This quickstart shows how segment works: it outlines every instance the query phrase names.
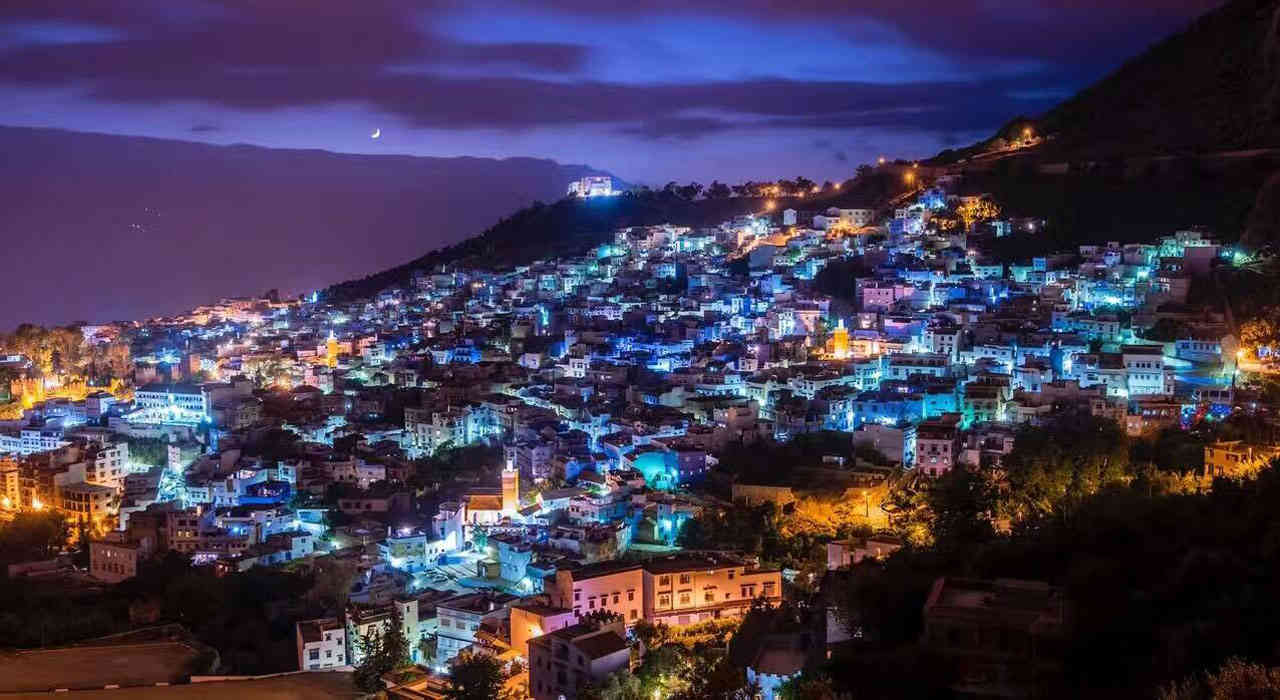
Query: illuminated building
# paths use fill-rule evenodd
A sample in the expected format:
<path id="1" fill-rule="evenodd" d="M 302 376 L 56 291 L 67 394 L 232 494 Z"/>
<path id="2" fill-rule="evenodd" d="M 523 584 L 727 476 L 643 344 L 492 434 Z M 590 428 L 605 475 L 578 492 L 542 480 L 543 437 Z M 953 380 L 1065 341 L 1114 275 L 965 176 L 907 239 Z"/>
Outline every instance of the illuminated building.
<path id="1" fill-rule="evenodd" d="M 620 620 L 597 627 L 593 624 L 576 624 L 529 640 L 529 689 L 534 700 L 567 700 L 578 697 L 578 689 L 587 684 L 601 684 L 609 675 L 626 671 L 629 667 L 630 651 Z M 576 663 L 568 664 L 562 660 L 575 659 Z"/>
<path id="2" fill-rule="evenodd" d="M 1240 440 L 1217 442 L 1204 447 L 1204 472 L 1206 477 L 1234 477 L 1247 476 L 1259 470 L 1273 459 L 1280 456 L 1280 446 L 1257 444 L 1250 444 Z"/>
<path id="3" fill-rule="evenodd" d="M 197 424 L 208 418 L 210 405 L 208 398 L 201 386 L 187 383 L 155 383 L 146 385 L 135 392 L 134 401 L 137 415 L 130 414 L 130 422 L 155 423 Z"/>
<path id="4" fill-rule="evenodd" d="M 611 196 L 617 193 L 612 189 L 612 178 L 607 176 L 587 176 L 570 184 L 566 193 L 570 196 L 580 197 L 584 198 L 602 196 Z"/>
<path id="5" fill-rule="evenodd" d="M 714 558 L 706 556 L 677 555 L 646 562 L 643 567 L 644 599 L 644 618 L 650 622 L 681 626 L 710 620 L 742 616 L 757 599 L 771 607 L 780 604 L 782 597 L 782 583 L 780 570 L 761 570 L 734 558 Z"/>
<path id="6" fill-rule="evenodd" d="M 850 349 L 849 330 L 845 327 L 843 319 L 840 319 L 836 328 L 833 334 L 833 354 L 838 359 L 845 359 L 849 357 L 850 353 Z"/>
<path id="7" fill-rule="evenodd" d="M 519 508 L 519 472 L 509 464 L 503 471 L 501 476 L 502 486 L 502 511 L 507 514 L 515 513 Z"/>

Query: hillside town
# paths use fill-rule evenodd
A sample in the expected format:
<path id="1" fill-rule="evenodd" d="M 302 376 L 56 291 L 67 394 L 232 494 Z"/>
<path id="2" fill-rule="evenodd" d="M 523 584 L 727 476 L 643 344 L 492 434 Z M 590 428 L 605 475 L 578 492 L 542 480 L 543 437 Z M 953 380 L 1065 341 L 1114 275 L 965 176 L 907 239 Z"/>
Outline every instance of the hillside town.
<path id="1" fill-rule="evenodd" d="M 1 357 L 0 519 L 57 521 L 66 539 L 8 559 L 8 578 L 81 589 L 150 586 L 167 566 L 225 584 L 268 576 L 306 576 L 310 592 L 280 599 L 269 638 L 294 656 L 260 672 L 352 670 L 363 689 L 405 698 L 446 697 L 453 667 L 484 658 L 510 693 L 539 700 L 596 697 L 624 685 L 652 697 L 780 697 L 836 657 L 897 644 L 947 661 L 947 686 L 976 694 L 1016 696 L 1063 672 L 1062 636 L 1073 600 L 1060 584 L 1034 577 L 930 575 L 912 609 L 923 625 L 894 641 L 882 616 L 857 606 L 860 575 L 897 555 L 949 541 L 938 483 L 972 491 L 977 479 L 997 493 L 973 518 L 995 534 L 1014 531 L 1071 498 L 1149 476 L 1134 456 L 1146 448 L 1165 488 L 1200 493 L 1218 479 L 1251 478 L 1280 453 L 1275 437 L 1276 393 L 1262 382 L 1276 370 L 1275 328 L 1238 318 L 1210 297 L 1215 273 L 1257 262 L 1203 229 L 1176 230 L 1150 242 L 1094 244 L 1013 260 L 999 254 L 1002 238 L 1034 239 L 1052 221 L 1004 215 L 1001 202 L 952 175 L 931 175 L 903 165 L 906 195 L 857 207 L 804 209 L 800 191 L 710 228 L 667 224 L 624 228 L 585 253 L 497 270 L 455 265 L 416 270 L 410 282 L 353 303 L 314 294 L 228 299 L 173 317 L 49 330 L 25 326 L 6 339 Z M 1101 455 L 1089 477 L 1028 479 L 1038 455 Z M 157 607 L 128 610 L 130 626 L 193 618 Z M 604 177 L 571 184 L 571 197 L 621 196 Z M 1084 436 L 1077 443 L 1057 444 L 1046 427 Z M 235 655 L 203 636 L 233 671 Z M 681 646 L 705 651 L 694 660 L 668 651 Z M 67 633 L 38 645 L 78 641 Z"/>

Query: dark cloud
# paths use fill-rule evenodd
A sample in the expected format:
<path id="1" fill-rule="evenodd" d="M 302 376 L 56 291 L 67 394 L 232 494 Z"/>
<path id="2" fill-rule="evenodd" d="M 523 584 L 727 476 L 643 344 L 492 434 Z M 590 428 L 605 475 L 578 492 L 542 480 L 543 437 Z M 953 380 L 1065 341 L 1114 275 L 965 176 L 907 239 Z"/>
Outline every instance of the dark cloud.
<path id="1" fill-rule="evenodd" d="M 214 124 L 200 123 L 201 124 L 196 124 L 190 127 L 190 131 L 193 133 L 207 133 L 219 131 L 220 127 Z"/>
<path id="2" fill-rule="evenodd" d="M 972 80 L 889 83 L 789 80 L 784 77 L 692 83 L 605 82 L 582 79 L 593 54 L 586 46 L 528 41 L 481 43 L 462 41 L 433 26 L 432 20 L 450 1 L 361 0 L 357 3 L 316 3 L 312 0 L 152 0 L 75 3 L 11 0 L 0 5 L 0 23 L 38 22 L 110 29 L 112 38 L 101 41 L 12 45 L 0 51 L 0 79 L 21 85 L 76 87 L 103 101 L 148 104 L 187 99 L 245 111 L 349 103 L 369 105 L 422 127 L 520 129 L 552 125 L 605 124 L 637 138 L 687 138 L 739 128 L 838 129 L 885 127 L 963 131 L 996 126 L 1011 114 L 1039 112 L 1059 99 L 1051 89 L 1082 84 L 1087 75 L 1215 4 L 1214 0 L 1027 0 L 998 9 L 986 0 L 953 0 L 921 6 L 896 0 L 859 0 L 854 2 L 742 0 L 729 6 L 698 0 L 603 3 L 576 0 L 554 3 L 557 11 L 586 17 L 639 18 L 662 13 L 744 19 L 768 23 L 810 21 L 837 28 L 876 22 L 957 63 L 997 58 L 1041 64 L 1010 77 L 993 79 L 976 70 Z M 487 68 L 481 76 L 457 73 Z"/>
<path id="3" fill-rule="evenodd" d="M 652 139 L 669 138 L 691 139 L 714 132 L 735 128 L 735 124 L 728 120 L 705 117 L 662 117 L 623 127 L 619 131 L 624 134 Z"/>
<path id="4" fill-rule="evenodd" d="M 833 158 L 838 162 L 848 162 L 848 155 L 844 151 L 838 150 L 832 153 Z"/>

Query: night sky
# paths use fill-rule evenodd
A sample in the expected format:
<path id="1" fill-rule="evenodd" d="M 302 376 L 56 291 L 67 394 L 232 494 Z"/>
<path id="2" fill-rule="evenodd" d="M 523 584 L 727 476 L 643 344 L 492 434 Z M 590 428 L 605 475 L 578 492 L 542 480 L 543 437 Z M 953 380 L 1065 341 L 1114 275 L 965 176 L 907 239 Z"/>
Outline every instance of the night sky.
<path id="1" fill-rule="evenodd" d="M 303 147 L 355 153 L 545 157 L 603 168 L 635 183 L 693 179 L 735 181 L 802 175 L 819 180 L 847 176 L 856 164 L 883 155 L 917 157 L 984 137 L 1011 116 L 1040 112 L 1218 3 L 1211 0 L 1057 0 L 906 2 L 900 0 L 679 2 L 417 2 L 394 0 L 163 0 L 97 1 L 5 0 L 0 9 L 0 123 L 275 147 Z"/>

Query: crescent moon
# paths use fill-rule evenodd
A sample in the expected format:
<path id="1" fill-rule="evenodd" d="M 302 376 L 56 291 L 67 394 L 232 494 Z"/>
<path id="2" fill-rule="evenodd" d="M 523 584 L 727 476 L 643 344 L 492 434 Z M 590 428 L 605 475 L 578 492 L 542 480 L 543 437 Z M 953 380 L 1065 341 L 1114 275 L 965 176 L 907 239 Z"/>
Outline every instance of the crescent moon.
<path id="1" fill-rule="evenodd" d="M 377 139 L 379 138 L 381 133 L 380 128 L 375 128 L 371 135 L 372 140 L 373 139 Z"/>

